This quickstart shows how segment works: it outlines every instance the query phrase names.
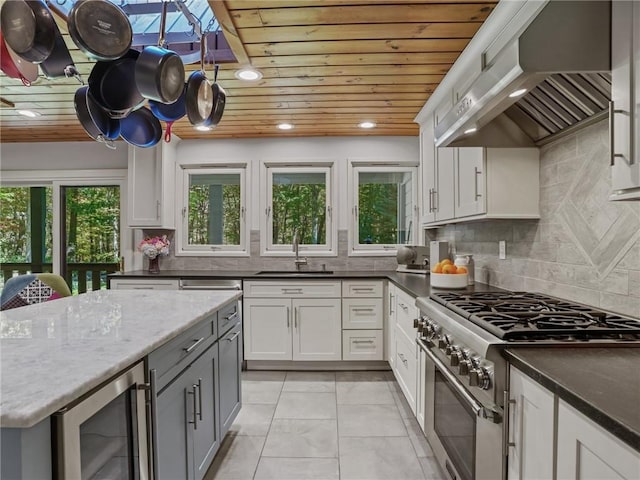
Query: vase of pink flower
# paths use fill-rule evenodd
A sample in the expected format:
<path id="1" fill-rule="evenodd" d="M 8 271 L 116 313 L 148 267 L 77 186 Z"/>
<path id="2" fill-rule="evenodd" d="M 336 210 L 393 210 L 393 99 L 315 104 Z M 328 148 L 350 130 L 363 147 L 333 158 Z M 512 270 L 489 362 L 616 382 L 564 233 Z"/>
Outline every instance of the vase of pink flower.
<path id="1" fill-rule="evenodd" d="M 148 273 L 160 273 L 159 264 L 159 258 L 165 256 L 169 256 L 169 251 L 170 243 L 166 235 L 163 236 L 147 237 L 141 241 L 137 248 L 149 259 Z"/>

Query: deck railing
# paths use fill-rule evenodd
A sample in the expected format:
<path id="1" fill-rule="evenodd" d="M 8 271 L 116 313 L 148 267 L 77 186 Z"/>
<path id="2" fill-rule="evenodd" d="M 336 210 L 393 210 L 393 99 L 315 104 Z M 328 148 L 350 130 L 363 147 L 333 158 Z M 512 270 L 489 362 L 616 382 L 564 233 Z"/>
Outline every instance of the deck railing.
<path id="1" fill-rule="evenodd" d="M 67 273 L 65 280 L 74 294 L 84 293 L 90 290 L 107 289 L 107 274 L 117 272 L 119 267 L 118 263 L 72 263 L 67 265 Z M 0 287 L 2 287 L 7 280 L 15 275 L 36 272 L 52 272 L 52 264 L 34 265 L 30 263 L 1 263 L 2 278 Z"/>

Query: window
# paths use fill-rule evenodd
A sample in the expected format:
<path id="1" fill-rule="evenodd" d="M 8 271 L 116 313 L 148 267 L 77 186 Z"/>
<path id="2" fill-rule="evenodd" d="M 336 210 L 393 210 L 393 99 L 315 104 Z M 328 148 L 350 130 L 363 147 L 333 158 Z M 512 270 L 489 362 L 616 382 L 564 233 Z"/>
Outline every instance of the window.
<path id="1" fill-rule="evenodd" d="M 350 232 L 351 253 L 365 252 L 369 254 L 395 254 L 397 244 L 409 244 L 415 242 L 417 221 L 415 208 L 417 200 L 415 191 L 417 168 L 412 166 L 382 166 L 351 164 L 351 207 L 353 223 Z"/>
<path id="2" fill-rule="evenodd" d="M 333 237 L 335 231 L 331 216 L 331 207 L 332 191 L 331 186 L 332 166 L 281 166 L 265 165 L 267 191 L 265 204 L 266 230 L 262 233 L 263 253 L 292 255 L 292 246 L 295 233 L 299 234 L 301 251 L 308 251 L 317 254 L 334 254 L 331 247 L 336 244 Z"/>
<path id="3" fill-rule="evenodd" d="M 245 168 L 184 168 L 182 196 L 182 230 L 179 235 L 178 254 L 187 255 L 201 255 L 205 253 L 235 255 L 247 253 L 247 231 L 245 223 Z"/>

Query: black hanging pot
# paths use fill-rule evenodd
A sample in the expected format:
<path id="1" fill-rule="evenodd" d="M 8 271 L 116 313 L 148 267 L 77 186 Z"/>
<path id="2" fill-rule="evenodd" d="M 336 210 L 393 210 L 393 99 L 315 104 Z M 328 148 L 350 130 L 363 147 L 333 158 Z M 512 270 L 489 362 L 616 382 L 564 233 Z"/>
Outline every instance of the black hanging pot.
<path id="1" fill-rule="evenodd" d="M 171 132 L 173 123 L 183 118 L 186 114 L 186 89 L 187 85 L 185 82 L 183 89 L 183 91 L 177 101 L 171 104 L 165 104 L 151 100 L 149 103 L 149 107 L 155 117 L 162 121 L 166 122 L 167 126 L 164 138 L 167 143 L 171 141 Z"/>
<path id="2" fill-rule="evenodd" d="M 8 0 L 3 3 L 0 12 L 0 24 L 6 44 L 19 56 L 32 63 L 40 63 L 49 57 L 53 50 L 56 37 L 55 20 L 43 0 Z"/>
<path id="3" fill-rule="evenodd" d="M 133 35 L 131 25 L 127 16 L 118 6 L 107 0 L 77 0 L 68 15 L 67 22 L 69 33 L 74 42 L 82 52 L 92 59 L 104 61 L 115 60 L 126 54 L 131 47 Z"/>
<path id="4" fill-rule="evenodd" d="M 138 89 L 144 98 L 168 104 L 177 101 L 183 90 L 185 79 L 185 71 L 183 62 L 176 53 L 161 47 L 165 44 L 164 38 L 167 8 L 167 2 L 163 1 L 160 29 L 159 46 L 149 46 L 144 49 L 136 62 L 135 75 L 135 81 Z"/>
<path id="5" fill-rule="evenodd" d="M 226 103 L 226 93 L 224 89 L 217 83 L 218 66 L 216 64 L 215 77 L 214 82 L 212 86 L 213 97 L 214 101 L 214 105 L 213 110 L 210 116 L 208 124 L 211 128 L 217 126 L 221 119 L 223 115 Z"/>
<path id="6" fill-rule="evenodd" d="M 214 101 L 213 90 L 210 83 L 207 78 L 204 69 L 204 59 L 206 52 L 206 38 L 203 33 L 200 40 L 201 71 L 194 71 L 189 77 L 186 89 L 186 110 L 188 119 L 193 126 L 201 126 L 205 127 L 209 126 L 214 109 Z"/>
<path id="7" fill-rule="evenodd" d="M 140 54 L 136 50 L 130 49 L 123 57 L 116 60 L 95 63 L 88 80 L 90 90 L 93 97 L 109 114 L 113 118 L 120 119 L 125 117 L 132 111 L 141 107 L 146 100 L 138 90 L 135 81 L 135 75 L 136 61 Z"/>
<path id="8" fill-rule="evenodd" d="M 162 137 L 162 128 L 160 122 L 148 108 L 142 108 L 132 112 L 125 118 L 120 121 L 121 125 L 120 135 L 126 142 L 134 146 L 145 148 L 154 146 L 159 142 Z"/>
<path id="9" fill-rule="evenodd" d="M 77 90 L 74 96 L 74 107 L 78 118 L 83 128 L 90 137 L 98 141 L 103 143 L 110 148 L 116 148 L 112 141 L 117 139 L 120 134 L 121 126 L 119 120 L 115 120 L 110 118 L 95 101 L 90 94 L 88 86 L 83 86 Z"/>
<path id="10" fill-rule="evenodd" d="M 72 58 L 63 37 L 58 28 L 55 24 L 56 38 L 54 48 L 50 56 L 41 63 L 40 62 L 40 67 L 45 76 L 49 79 L 74 76 L 83 84 L 82 80 L 75 66 Z"/>

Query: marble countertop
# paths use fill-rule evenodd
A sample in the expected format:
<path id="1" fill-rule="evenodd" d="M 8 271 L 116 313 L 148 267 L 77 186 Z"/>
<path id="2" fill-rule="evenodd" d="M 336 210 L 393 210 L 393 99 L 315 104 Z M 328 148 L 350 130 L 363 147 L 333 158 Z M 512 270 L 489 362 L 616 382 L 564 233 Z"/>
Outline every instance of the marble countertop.
<path id="1" fill-rule="evenodd" d="M 1 312 L 0 320 L 0 427 L 29 428 L 148 354 L 211 313 L 241 296 L 240 292 L 192 291 L 103 290 Z"/>
<path id="2" fill-rule="evenodd" d="M 566 348 L 546 348 L 542 347 L 520 348 L 507 348 L 505 355 L 512 364 L 594 421 L 640 452 L 640 369 L 640 348 L 623 347 Z"/>

